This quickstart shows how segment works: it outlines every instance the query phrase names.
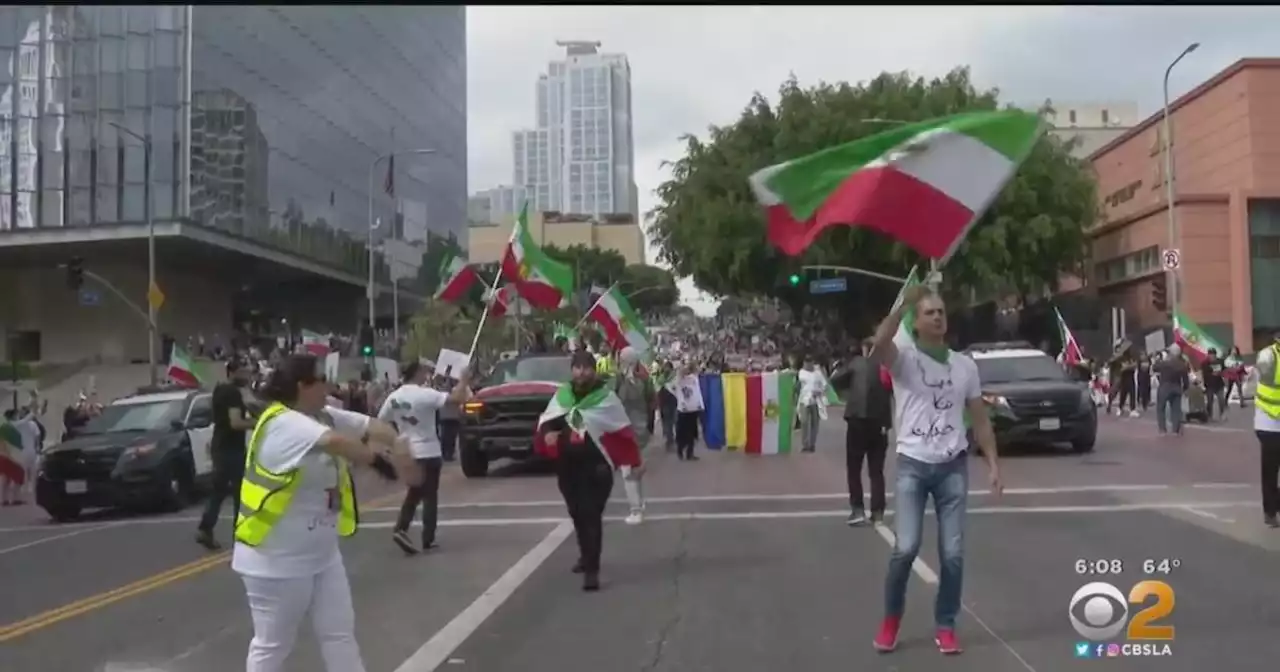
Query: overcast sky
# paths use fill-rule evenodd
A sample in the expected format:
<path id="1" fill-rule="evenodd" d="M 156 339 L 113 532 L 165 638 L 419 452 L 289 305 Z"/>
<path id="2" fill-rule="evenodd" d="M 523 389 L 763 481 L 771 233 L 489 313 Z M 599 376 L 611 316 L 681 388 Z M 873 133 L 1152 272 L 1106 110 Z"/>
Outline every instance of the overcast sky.
<path id="1" fill-rule="evenodd" d="M 924 76 L 938 76 L 958 65 L 969 65 L 979 86 L 998 86 L 1008 102 L 1038 104 L 1048 98 L 1060 101 L 1137 101 L 1144 117 L 1161 108 L 1161 80 L 1168 63 L 1192 41 L 1203 45 L 1179 64 L 1169 82 L 1175 98 L 1241 57 L 1280 56 L 1280 8 L 1264 7 L 911 7 L 553 6 L 468 8 L 469 186 L 472 192 L 512 181 L 511 131 L 533 125 L 535 81 L 548 62 L 563 57 L 555 40 L 600 40 L 606 52 L 627 54 L 631 65 L 637 181 L 642 212 L 654 206 L 653 190 L 667 177 L 659 164 L 681 157 L 680 134 L 693 132 L 704 136 L 708 125 L 732 123 L 755 90 L 772 95 L 791 71 L 803 82 L 868 80 L 883 71 L 909 70 Z M 683 298 L 703 313 L 715 304 L 696 295 L 685 281 Z"/>

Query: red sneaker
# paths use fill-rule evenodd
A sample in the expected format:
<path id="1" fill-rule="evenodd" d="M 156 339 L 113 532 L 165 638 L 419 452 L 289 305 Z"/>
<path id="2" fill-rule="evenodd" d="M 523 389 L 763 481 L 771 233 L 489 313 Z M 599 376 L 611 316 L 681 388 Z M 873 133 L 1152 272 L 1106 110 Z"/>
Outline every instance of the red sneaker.
<path id="1" fill-rule="evenodd" d="M 945 655 L 953 655 L 960 654 L 963 650 L 958 641 L 954 629 L 946 628 L 939 628 L 936 633 L 935 642 L 940 652 Z"/>
<path id="2" fill-rule="evenodd" d="M 877 635 L 873 640 L 873 645 L 876 650 L 885 653 L 895 650 L 897 645 L 901 618 L 897 616 L 888 616 L 883 619 Z"/>

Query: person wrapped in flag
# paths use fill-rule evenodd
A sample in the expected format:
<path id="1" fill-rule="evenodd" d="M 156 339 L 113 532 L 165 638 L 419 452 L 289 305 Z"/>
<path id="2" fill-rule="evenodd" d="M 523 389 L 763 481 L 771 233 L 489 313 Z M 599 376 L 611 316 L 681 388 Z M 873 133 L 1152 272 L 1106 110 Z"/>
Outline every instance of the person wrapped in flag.
<path id="1" fill-rule="evenodd" d="M 637 468 L 641 466 L 640 446 L 627 413 L 619 397 L 596 372 L 595 356 L 579 350 L 571 358 L 571 380 L 560 387 L 539 419 L 535 435 L 535 450 L 540 454 L 554 459 L 558 485 L 573 524 L 579 548 L 579 558 L 572 571 L 583 574 L 582 590 L 592 592 L 600 589 L 599 576 L 603 543 L 603 514 L 613 487 L 613 471 L 622 467 Z"/>

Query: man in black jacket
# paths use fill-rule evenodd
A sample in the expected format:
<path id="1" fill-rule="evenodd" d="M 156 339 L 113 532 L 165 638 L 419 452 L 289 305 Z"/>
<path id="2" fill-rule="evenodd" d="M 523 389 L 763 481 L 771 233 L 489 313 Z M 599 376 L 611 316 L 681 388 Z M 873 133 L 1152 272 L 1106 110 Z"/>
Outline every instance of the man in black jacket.
<path id="1" fill-rule="evenodd" d="M 856 353 L 846 367 L 831 376 L 831 385 L 841 392 L 845 401 L 846 439 L 846 468 L 851 511 L 846 524 L 853 526 L 867 523 L 861 474 L 864 457 L 866 462 L 871 491 L 870 506 L 872 523 L 882 522 L 886 505 L 886 489 L 884 471 L 887 448 L 887 433 L 892 424 L 892 391 L 883 384 L 878 366 L 867 357 L 871 347 L 870 338 L 862 342 L 861 353 Z"/>

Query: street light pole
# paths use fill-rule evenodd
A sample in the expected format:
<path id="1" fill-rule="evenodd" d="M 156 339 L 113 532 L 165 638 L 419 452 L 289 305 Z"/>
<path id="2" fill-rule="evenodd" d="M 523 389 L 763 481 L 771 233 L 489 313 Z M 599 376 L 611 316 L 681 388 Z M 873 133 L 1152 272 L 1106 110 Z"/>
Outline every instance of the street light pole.
<path id="1" fill-rule="evenodd" d="M 427 155 L 435 153 L 436 149 L 414 149 L 400 152 L 390 152 L 384 153 L 374 158 L 370 165 L 368 173 L 368 229 L 367 233 L 368 265 L 367 290 L 368 310 L 367 323 L 371 331 L 375 324 L 375 260 L 373 234 L 378 225 L 374 218 L 374 177 L 376 169 L 379 163 L 395 155 Z"/>
<path id="2" fill-rule="evenodd" d="M 1167 67 L 1163 79 L 1163 118 L 1164 152 L 1168 230 L 1168 244 L 1170 250 L 1177 249 L 1179 237 L 1175 203 L 1176 189 L 1175 162 L 1172 149 L 1173 137 L 1170 116 L 1169 81 L 1172 70 L 1183 58 L 1197 49 L 1201 45 L 1196 42 L 1187 46 Z M 1180 269 L 1170 269 L 1167 273 L 1167 285 L 1172 312 L 1176 316 L 1181 296 L 1179 279 Z"/>
<path id="3" fill-rule="evenodd" d="M 158 288 L 156 277 L 156 245 L 151 192 L 152 186 L 152 139 L 150 133 L 141 135 L 118 123 L 108 122 L 116 129 L 133 137 L 142 143 L 144 150 L 144 218 L 147 231 L 148 255 L 148 286 L 147 293 L 148 315 L 148 356 L 150 384 L 154 386 L 157 382 L 157 340 L 158 336 L 157 311 L 152 295 Z"/>

